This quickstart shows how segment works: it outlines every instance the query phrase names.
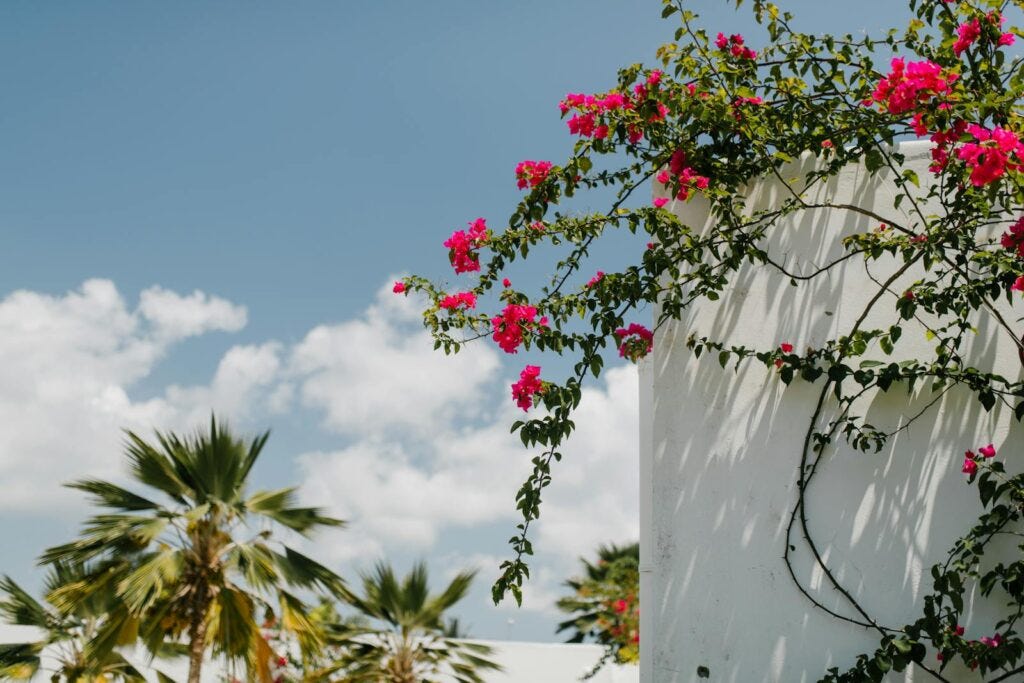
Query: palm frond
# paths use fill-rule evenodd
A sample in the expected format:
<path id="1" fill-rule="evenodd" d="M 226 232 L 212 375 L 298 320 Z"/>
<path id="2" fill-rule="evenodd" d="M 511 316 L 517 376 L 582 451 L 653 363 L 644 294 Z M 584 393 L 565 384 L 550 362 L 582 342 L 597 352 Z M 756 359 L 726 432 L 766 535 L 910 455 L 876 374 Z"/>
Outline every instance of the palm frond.
<path id="1" fill-rule="evenodd" d="M 130 491 L 111 483 L 93 479 L 74 481 L 65 486 L 86 492 L 96 504 L 114 509 L 126 511 L 157 510 L 159 505 Z"/>
<path id="2" fill-rule="evenodd" d="M 4 576 L 0 581 L 0 591 L 5 595 L 0 601 L 0 614 L 9 624 L 48 628 L 50 621 L 49 616 L 44 607 L 8 576 Z"/>
<path id="3" fill-rule="evenodd" d="M 40 657 L 44 644 L 40 643 L 0 644 L 0 680 L 30 680 L 40 668 Z"/>

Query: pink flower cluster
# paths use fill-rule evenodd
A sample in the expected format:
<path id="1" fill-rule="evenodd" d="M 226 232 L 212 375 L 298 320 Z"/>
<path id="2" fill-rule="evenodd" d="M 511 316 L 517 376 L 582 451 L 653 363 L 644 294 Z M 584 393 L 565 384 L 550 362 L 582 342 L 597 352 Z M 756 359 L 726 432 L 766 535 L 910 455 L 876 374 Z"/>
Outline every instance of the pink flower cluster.
<path id="1" fill-rule="evenodd" d="M 891 62 L 891 71 L 887 76 L 882 78 L 866 104 L 879 103 L 881 109 L 886 110 L 893 114 L 901 114 L 912 110 L 936 96 L 947 93 L 958 77 L 956 73 L 943 73 L 942 67 L 930 61 L 913 62 L 906 64 L 903 58 L 894 58 Z"/>
<path id="2" fill-rule="evenodd" d="M 559 106 L 563 115 L 573 110 L 578 111 L 567 122 L 570 133 L 584 137 L 593 137 L 597 139 L 605 139 L 609 133 L 609 127 L 605 124 L 599 124 L 598 117 L 613 111 L 630 109 L 634 107 L 628 95 L 620 92 L 613 91 L 601 96 L 588 95 L 580 93 L 570 93 L 560 102 Z"/>
<path id="3" fill-rule="evenodd" d="M 507 304 L 501 314 L 492 318 L 493 332 L 492 339 L 507 353 L 517 353 L 518 347 L 522 344 L 524 332 L 532 331 L 534 325 L 546 326 L 547 322 L 546 316 L 536 321 L 537 308 L 529 305 L 515 304 Z"/>
<path id="4" fill-rule="evenodd" d="M 594 276 L 586 283 L 586 288 L 591 288 L 595 286 L 604 278 L 605 274 L 603 271 L 598 270 Z"/>
<path id="5" fill-rule="evenodd" d="M 757 55 L 756 51 L 744 46 L 744 39 L 742 35 L 736 34 L 727 37 L 724 33 L 718 32 L 715 43 L 718 48 L 724 50 L 728 49 L 731 55 L 738 58 L 752 60 L 756 59 Z"/>
<path id="6" fill-rule="evenodd" d="M 450 311 L 455 311 L 461 307 L 468 310 L 475 308 L 477 299 L 476 294 L 470 291 L 466 291 L 443 297 L 439 302 L 439 306 Z"/>
<path id="7" fill-rule="evenodd" d="M 952 48 L 955 55 L 959 57 L 981 34 L 981 28 L 979 18 L 974 19 L 961 25 L 957 29 L 958 38 L 954 43 Z"/>
<path id="8" fill-rule="evenodd" d="M 978 454 L 971 450 L 966 451 L 962 468 L 962 473 L 972 476 L 977 473 L 979 459 L 979 455 L 986 459 L 995 457 L 997 451 L 992 443 L 978 448 Z"/>
<path id="9" fill-rule="evenodd" d="M 957 156 L 971 168 L 970 181 L 975 187 L 981 187 L 997 180 L 1004 175 L 1007 170 L 1019 170 L 1024 160 L 1024 146 L 1019 139 L 1017 134 L 1009 130 L 998 126 L 990 130 L 972 123 L 965 130 L 978 141 L 963 144 L 957 152 Z M 1011 160 L 1011 155 L 1015 157 L 1016 161 Z"/>
<path id="10" fill-rule="evenodd" d="M 449 239 L 444 242 L 444 246 L 449 248 L 449 259 L 456 273 L 473 272 L 480 270 L 479 258 L 475 250 L 485 245 L 488 239 L 486 222 L 483 218 L 479 218 L 469 224 L 469 231 L 458 230 L 453 232 Z"/>
<path id="11" fill-rule="evenodd" d="M 519 189 L 532 188 L 536 187 L 546 180 L 552 168 L 552 163 L 547 161 L 540 161 L 524 160 L 517 165 L 515 169 L 515 173 L 517 180 L 517 186 Z"/>
<path id="12" fill-rule="evenodd" d="M 676 150 L 670 159 L 668 169 L 664 169 L 657 174 L 656 179 L 665 186 L 674 181 L 680 186 L 675 197 L 682 200 L 688 199 L 694 188 L 702 190 L 707 189 L 709 185 L 709 179 L 696 173 L 691 167 L 687 166 L 685 153 L 681 150 Z M 659 205 L 655 199 L 655 206 L 663 206 L 667 199 Z"/>
<path id="13" fill-rule="evenodd" d="M 1024 258 L 1024 216 L 1012 225 L 1007 232 L 1002 235 L 1001 242 L 1002 247 L 1016 254 L 1019 258 Z"/>
<path id="14" fill-rule="evenodd" d="M 393 293 L 400 294 L 406 292 L 406 286 L 404 282 L 400 281 L 396 281 L 394 284 L 392 289 Z"/>
<path id="15" fill-rule="evenodd" d="M 945 131 L 937 131 L 932 134 L 930 139 L 934 144 L 931 150 L 932 163 L 928 169 L 934 173 L 940 173 L 948 166 L 950 147 L 963 136 L 967 129 L 967 123 L 962 120 L 955 120 L 951 128 Z M 919 137 L 927 134 L 928 130 L 923 121 L 922 114 L 917 114 L 914 118 L 913 123 L 915 131 Z"/>
<path id="16" fill-rule="evenodd" d="M 533 396 L 543 393 L 543 384 L 539 377 L 541 369 L 540 366 L 526 365 L 520 376 L 519 380 L 511 385 L 512 391 L 512 396 L 516 403 L 524 412 L 529 410 L 533 405 Z"/>
<path id="17" fill-rule="evenodd" d="M 953 52 L 958 57 L 982 35 L 982 26 L 980 18 L 976 17 L 970 21 L 960 25 L 957 29 L 957 39 L 953 45 Z M 1000 34 L 996 41 L 996 46 L 1009 46 L 1015 43 L 1015 34 L 1007 32 Z M 985 20 L 992 25 L 1001 27 L 1005 21 L 1005 17 L 994 11 L 985 16 Z"/>
<path id="18" fill-rule="evenodd" d="M 636 323 L 631 323 L 628 328 L 618 328 L 614 333 L 620 342 L 619 351 L 619 356 L 634 361 L 645 356 L 653 350 L 653 333 L 645 327 Z"/>

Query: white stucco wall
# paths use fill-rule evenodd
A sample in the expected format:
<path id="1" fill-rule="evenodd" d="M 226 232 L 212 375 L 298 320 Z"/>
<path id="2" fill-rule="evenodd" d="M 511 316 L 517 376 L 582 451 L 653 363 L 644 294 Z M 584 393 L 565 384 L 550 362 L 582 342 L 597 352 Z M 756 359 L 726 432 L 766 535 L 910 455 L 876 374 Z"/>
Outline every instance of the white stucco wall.
<path id="1" fill-rule="evenodd" d="M 848 667 L 857 654 L 874 650 L 879 636 L 815 610 L 793 585 L 782 559 L 786 526 L 794 501 L 800 448 L 820 386 L 796 380 L 788 387 L 758 362 L 723 371 L 714 354 L 697 359 L 684 343 L 691 332 L 767 351 L 789 341 L 800 351 L 848 331 L 876 288 L 866 274 L 864 260 L 856 257 L 814 282 L 793 288 L 786 277 L 759 267 L 742 270 L 721 302 L 696 305 L 683 319 L 658 331 L 653 355 L 641 366 L 641 563 L 642 625 L 641 680 L 646 683 L 697 682 L 697 666 L 708 666 L 711 681 L 736 683 L 817 681 L 829 666 Z M 965 484 L 960 469 L 964 449 L 993 441 L 1012 471 L 1019 468 L 1022 430 L 1005 408 L 986 414 L 977 401 L 955 390 L 877 454 L 855 452 L 843 443 L 828 456 L 808 498 L 811 531 L 834 573 L 881 623 L 898 627 L 919 615 L 922 595 L 932 587 L 929 569 L 980 513 L 976 489 Z M 875 227 L 878 222 L 847 211 L 802 212 L 774 231 L 770 248 L 792 271 L 805 274 L 843 254 L 841 237 Z M 807 197 L 854 203 L 894 217 L 891 183 L 852 167 Z M 877 427 L 896 428 L 933 398 L 926 385 L 908 399 L 905 387 L 898 386 L 864 404 L 862 413 Z M 972 352 L 979 366 L 994 364 L 1009 379 L 1020 377 L 1021 367 L 1011 340 L 998 336 L 990 318 L 982 315 Z M 798 577 L 828 606 L 852 617 L 852 610 L 815 569 L 807 547 L 797 539 L 794 556 Z M 927 358 L 933 353 L 921 327 L 908 323 L 895 356 Z M 708 225 L 707 206 L 698 199 L 676 207 L 683 222 L 695 228 Z M 762 207 L 780 201 L 780 184 L 768 181 L 752 190 L 749 201 Z M 922 179 L 927 178 L 928 148 L 913 142 L 901 148 Z M 893 297 L 886 297 L 864 328 L 887 326 L 896 320 Z M 982 610 L 970 616 L 968 637 L 992 634 L 994 620 Z M 885 258 L 870 268 L 884 280 L 896 267 Z M 910 274 L 892 288 L 898 293 L 920 275 Z M 921 672 L 891 679 L 921 681 L 931 678 Z M 957 669 L 950 680 L 980 680 Z M 1008 319 L 1014 321 L 1024 312 L 1019 303 Z"/>

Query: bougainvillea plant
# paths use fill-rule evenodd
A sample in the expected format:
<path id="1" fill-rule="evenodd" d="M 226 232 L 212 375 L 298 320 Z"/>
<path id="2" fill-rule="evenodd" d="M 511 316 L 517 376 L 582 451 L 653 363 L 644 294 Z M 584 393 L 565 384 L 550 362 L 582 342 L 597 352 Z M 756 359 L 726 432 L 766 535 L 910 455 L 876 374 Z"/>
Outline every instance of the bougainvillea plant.
<path id="1" fill-rule="evenodd" d="M 970 363 L 967 347 L 983 320 L 1024 353 L 1020 321 L 1024 295 L 1024 131 L 1020 101 L 1024 77 L 1015 43 L 1022 0 L 908 0 L 910 25 L 876 36 L 814 36 L 793 29 L 791 15 L 765 0 L 751 0 L 751 10 L 769 39 L 763 47 L 720 27 L 704 30 L 682 0 L 664 0 L 663 16 L 679 22 L 673 42 L 658 49 L 658 68 L 630 65 L 605 93 L 570 93 L 557 105 L 576 146 L 563 164 L 526 159 L 508 175 L 525 194 L 505 224 L 478 218 L 443 242 L 460 285 L 453 290 L 415 275 L 404 279 L 395 290 L 428 297 L 424 321 L 445 353 L 458 352 L 467 342 L 494 343 L 505 353 L 522 355 L 525 367 L 511 397 L 528 415 L 512 425 L 526 447 L 539 451 L 516 499 L 522 518 L 493 591 L 495 601 L 510 593 L 519 601 L 532 549 L 528 535 L 565 443 L 575 428 L 572 417 L 585 382 L 600 375 L 607 356 L 636 361 L 651 352 L 662 324 L 679 319 L 694 302 L 717 301 L 747 264 L 785 274 L 796 288 L 823 277 L 851 258 L 873 267 L 878 286 L 852 328 L 814 349 L 797 350 L 790 340 L 766 340 L 762 349 L 737 346 L 728 339 L 689 338 L 694 354 L 717 354 L 720 364 L 760 363 L 780 381 L 812 383 L 820 393 L 796 466 L 797 491 L 783 552 L 789 566 L 791 543 L 806 541 L 825 578 L 848 604 L 849 615 L 825 608 L 789 569 L 802 594 L 836 617 L 877 631 L 879 649 L 824 675 L 827 681 L 875 680 L 914 663 L 940 681 L 949 662 L 958 660 L 997 681 L 1021 675 L 1024 645 L 1015 628 L 1024 609 L 1024 557 L 1009 563 L 985 562 L 985 551 L 993 537 L 1022 522 L 1024 475 L 1010 473 L 1000 456 L 986 457 L 973 442 L 963 468 L 968 481 L 977 484 L 985 512 L 932 571 L 933 593 L 923 600 L 923 616 L 902 627 L 880 624 L 829 570 L 808 528 L 804 498 L 826 453 L 842 440 L 861 450 L 879 450 L 895 434 L 867 424 L 853 407 L 855 402 L 898 385 L 935 394 L 931 407 L 948 391 L 971 392 L 986 410 L 1004 409 L 1024 418 L 1024 383 Z M 808 275 L 791 274 L 769 240 L 803 211 L 833 210 L 871 224 L 873 228 L 843 240 L 844 256 Z M 889 212 L 809 201 L 807 192 L 855 163 L 889 187 L 895 199 Z M 611 231 L 637 234 L 637 252 L 630 266 L 596 275 L 587 255 Z M 554 250 L 559 259 L 550 284 L 530 291 L 512 287 L 504 273 L 513 262 Z M 975 588 L 1007 609 L 985 633 L 968 636 L 961 628 L 965 595 Z M 910 139 L 931 141 L 932 168 L 921 176 L 905 167 L 897 142 Z M 698 232 L 668 210 L 697 196 L 707 199 L 714 225 Z M 768 208 L 749 208 L 744 200 L 751 183 L 770 178 L 789 190 Z M 610 188 L 613 195 L 605 212 L 579 213 L 564 209 L 568 197 Z M 928 335 L 935 347 L 930 357 L 895 361 L 905 331 Z M 542 370 L 550 353 L 571 357 L 573 372 L 564 377 Z M 782 170 L 806 154 L 818 161 L 797 179 L 783 177 Z M 892 323 L 875 328 L 865 321 L 887 311 Z M 894 289 L 901 276 L 923 273 L 911 287 Z M 645 325 L 642 313 L 651 305 L 657 312 L 652 328 Z M 1001 454 L 1020 452 L 1010 444 L 999 444 Z"/>
<path id="2" fill-rule="evenodd" d="M 558 625 L 558 632 L 568 631 L 570 635 L 568 642 L 575 643 L 593 641 L 605 646 L 605 654 L 583 679 L 592 678 L 609 662 L 624 664 L 638 664 L 639 657 L 639 543 L 624 545 L 600 546 L 595 563 L 582 558 L 584 571 L 582 576 L 570 578 L 565 584 L 573 593 L 558 600 L 557 608 L 571 617 Z"/>

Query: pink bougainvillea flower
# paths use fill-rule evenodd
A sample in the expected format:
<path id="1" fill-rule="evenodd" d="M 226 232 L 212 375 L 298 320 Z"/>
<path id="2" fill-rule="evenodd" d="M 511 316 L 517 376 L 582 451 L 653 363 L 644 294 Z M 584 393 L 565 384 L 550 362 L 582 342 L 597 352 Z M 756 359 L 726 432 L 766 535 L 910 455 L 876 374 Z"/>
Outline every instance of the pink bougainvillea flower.
<path id="1" fill-rule="evenodd" d="M 511 286 L 511 282 L 509 278 L 504 278 L 502 282 L 503 287 L 507 288 Z"/>
<path id="2" fill-rule="evenodd" d="M 404 282 L 400 281 L 396 281 L 393 286 L 392 291 L 397 294 L 406 292 L 406 286 Z"/>
<path id="3" fill-rule="evenodd" d="M 632 323 L 626 328 L 618 328 L 614 333 L 620 342 L 619 351 L 619 356 L 634 361 L 645 356 L 653 350 L 653 333 L 645 327 L 636 323 Z"/>
<path id="4" fill-rule="evenodd" d="M 615 612 L 621 614 L 627 611 L 628 607 L 628 603 L 625 599 L 616 600 L 613 607 Z"/>
<path id="5" fill-rule="evenodd" d="M 961 625 L 957 625 L 955 628 L 956 635 L 962 637 L 965 633 L 965 629 L 966 628 Z"/>
<path id="6" fill-rule="evenodd" d="M 645 82 L 650 86 L 654 86 L 658 84 L 663 74 L 660 70 L 655 69 L 650 72 Z"/>
<path id="7" fill-rule="evenodd" d="M 977 471 L 978 467 L 975 453 L 972 451 L 966 451 L 962 469 L 963 474 L 974 475 Z"/>
<path id="8" fill-rule="evenodd" d="M 493 332 L 492 339 L 507 353 L 517 353 L 519 346 L 523 343 L 524 333 L 531 331 L 535 323 L 537 310 L 534 306 L 519 304 L 508 304 L 500 314 L 492 318 Z"/>
<path id="9" fill-rule="evenodd" d="M 993 458 L 996 454 L 996 450 L 993 443 L 991 443 L 986 446 L 983 446 L 978 449 L 980 454 L 985 458 Z"/>
<path id="10" fill-rule="evenodd" d="M 1002 639 L 1000 634 L 995 634 L 992 638 L 983 636 L 979 640 L 980 643 L 989 647 L 994 648 L 998 647 L 1001 643 Z"/>
<path id="11" fill-rule="evenodd" d="M 597 126 L 594 130 L 593 137 L 596 139 L 604 139 L 608 137 L 609 131 L 609 126 L 601 124 Z"/>
<path id="12" fill-rule="evenodd" d="M 605 273 L 602 271 L 598 270 L 594 276 L 586 283 L 586 288 L 591 288 L 598 284 L 604 277 Z"/>
<path id="13" fill-rule="evenodd" d="M 973 136 L 977 142 L 963 144 L 957 152 L 957 156 L 971 169 L 970 180 L 973 186 L 979 187 L 989 184 L 1003 176 L 1007 170 L 1019 169 L 1024 158 L 1024 148 L 1016 133 L 998 126 L 990 130 L 972 124 L 966 127 L 966 132 Z M 1012 161 L 1011 156 L 1017 159 Z"/>
<path id="14" fill-rule="evenodd" d="M 552 168 L 552 163 L 547 161 L 542 161 L 524 160 L 517 165 L 515 169 L 515 175 L 517 179 L 517 186 L 519 189 L 532 188 L 536 187 L 546 180 Z"/>
<path id="15" fill-rule="evenodd" d="M 833 146 L 833 142 L 829 139 L 824 139 L 826 140 L 822 140 L 820 144 L 823 149 L 832 149 L 834 145 Z"/>
<path id="16" fill-rule="evenodd" d="M 948 92 L 953 82 L 957 80 L 957 73 L 945 73 L 940 65 L 926 60 L 907 64 L 903 58 L 896 57 L 891 60 L 891 72 L 881 79 L 867 104 L 874 102 L 879 104 L 882 110 L 895 114 L 902 114 L 913 110 L 937 96 L 943 95 Z"/>
<path id="17" fill-rule="evenodd" d="M 467 310 L 475 308 L 477 299 L 476 294 L 469 291 L 443 297 L 439 303 L 439 307 L 452 311 L 462 308 Z"/>
<path id="18" fill-rule="evenodd" d="M 715 43 L 719 49 L 725 49 L 729 46 L 729 41 L 727 37 L 724 33 L 720 32 L 717 35 Z"/>
<path id="19" fill-rule="evenodd" d="M 958 38 L 954 43 L 952 48 L 955 55 L 959 57 L 967 48 L 977 40 L 981 33 L 981 27 L 979 18 L 975 18 L 970 21 L 960 25 L 957 29 Z"/>
<path id="20" fill-rule="evenodd" d="M 1019 276 L 1011 286 L 1011 291 L 1017 291 L 1024 292 L 1024 276 Z"/>
<path id="21" fill-rule="evenodd" d="M 449 259 L 456 273 L 473 272 L 480 270 L 479 257 L 475 251 L 487 243 L 487 227 L 484 218 L 479 218 L 469 224 L 469 231 L 458 230 L 452 233 L 449 239 L 444 242 L 444 246 L 449 248 Z"/>
<path id="22" fill-rule="evenodd" d="M 1006 249 L 1013 252 L 1021 258 L 1024 258 L 1024 216 L 1010 227 L 1006 233 L 1004 233 L 1001 239 L 1001 245 Z"/>
<path id="23" fill-rule="evenodd" d="M 787 354 L 792 353 L 794 348 L 792 344 L 785 342 L 780 344 L 779 348 L 781 352 Z M 777 358 L 774 363 L 776 368 L 780 368 L 784 362 L 782 358 Z"/>
<path id="24" fill-rule="evenodd" d="M 653 205 L 658 208 L 662 208 L 668 203 L 669 199 L 661 197 L 663 198 L 655 198 L 653 201 Z"/>
<path id="25" fill-rule="evenodd" d="M 512 396 L 518 406 L 524 411 L 528 411 L 533 405 L 533 396 L 543 393 L 543 384 L 540 378 L 541 367 L 527 364 L 520 375 L 520 379 L 511 385 L 512 391 Z"/>
<path id="26" fill-rule="evenodd" d="M 1010 46 L 1014 44 L 1016 36 L 1012 33 L 1002 33 L 997 42 L 998 46 Z"/>

